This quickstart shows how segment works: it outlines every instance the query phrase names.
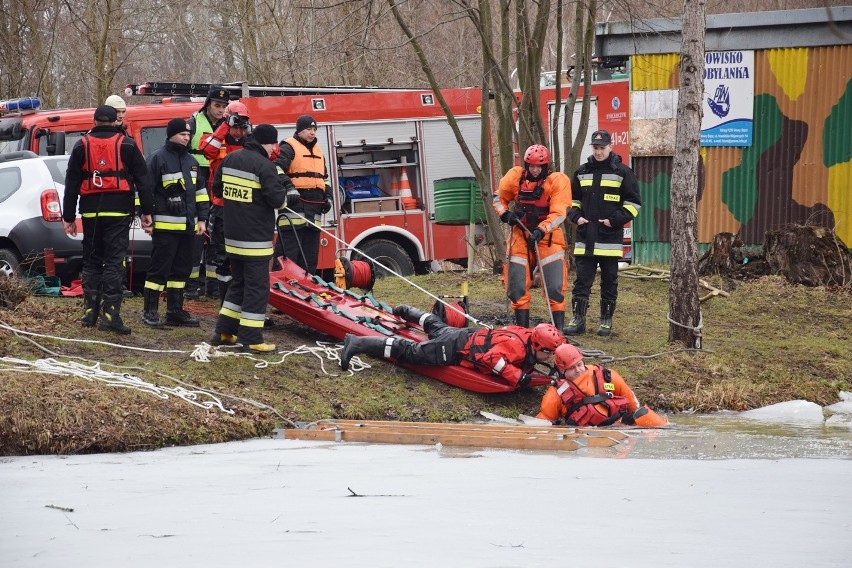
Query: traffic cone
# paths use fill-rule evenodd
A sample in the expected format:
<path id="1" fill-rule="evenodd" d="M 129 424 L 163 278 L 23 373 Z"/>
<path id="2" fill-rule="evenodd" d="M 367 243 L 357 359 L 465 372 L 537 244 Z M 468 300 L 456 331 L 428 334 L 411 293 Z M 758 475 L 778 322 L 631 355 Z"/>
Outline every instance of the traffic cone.
<path id="1" fill-rule="evenodd" d="M 417 207 L 417 201 L 412 195 L 411 187 L 408 178 L 406 168 L 400 168 L 396 180 L 391 185 L 393 195 L 399 197 L 403 209 L 413 209 Z"/>

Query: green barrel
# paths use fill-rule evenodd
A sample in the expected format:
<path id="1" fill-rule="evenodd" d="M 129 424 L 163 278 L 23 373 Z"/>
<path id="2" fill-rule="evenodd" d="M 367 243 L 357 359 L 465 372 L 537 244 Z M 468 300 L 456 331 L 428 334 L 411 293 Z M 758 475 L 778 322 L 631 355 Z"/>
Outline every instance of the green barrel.
<path id="1" fill-rule="evenodd" d="M 486 223 L 484 205 L 480 196 L 480 187 L 475 177 L 456 177 L 435 180 L 434 185 L 435 223 L 445 225 L 463 225 L 472 223 Z"/>

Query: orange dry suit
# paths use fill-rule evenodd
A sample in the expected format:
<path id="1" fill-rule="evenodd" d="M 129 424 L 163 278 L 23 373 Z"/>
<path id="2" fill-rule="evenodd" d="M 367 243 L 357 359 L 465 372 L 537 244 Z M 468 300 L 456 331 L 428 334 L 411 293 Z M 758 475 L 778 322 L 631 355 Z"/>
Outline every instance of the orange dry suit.
<path id="1" fill-rule="evenodd" d="M 612 424 L 625 417 L 632 417 L 639 406 L 637 398 L 621 376 L 615 371 L 599 365 L 587 365 L 584 373 L 574 380 L 558 379 L 555 386 L 549 387 L 541 402 L 541 410 L 537 417 L 555 422 L 563 417 L 566 424 L 576 426 L 606 426 Z"/>
<path id="2" fill-rule="evenodd" d="M 565 295 L 568 283 L 568 272 L 565 256 L 566 245 L 564 233 L 561 227 L 566 218 L 566 212 L 571 203 L 571 182 L 563 172 L 552 172 L 541 180 L 528 179 L 526 170 L 519 165 L 509 170 L 500 182 L 498 191 L 493 198 L 493 204 L 498 217 L 508 210 L 511 203 L 515 202 L 514 211 L 520 217 L 527 231 L 517 226 L 513 226 L 507 243 L 507 262 L 504 275 L 507 296 L 513 310 L 528 310 L 530 305 L 531 272 L 537 263 L 550 301 L 550 310 L 556 312 L 565 310 Z M 538 227 L 546 234 L 538 244 L 538 251 L 540 258 L 536 258 L 536 251 L 528 249 L 527 236 Z"/>

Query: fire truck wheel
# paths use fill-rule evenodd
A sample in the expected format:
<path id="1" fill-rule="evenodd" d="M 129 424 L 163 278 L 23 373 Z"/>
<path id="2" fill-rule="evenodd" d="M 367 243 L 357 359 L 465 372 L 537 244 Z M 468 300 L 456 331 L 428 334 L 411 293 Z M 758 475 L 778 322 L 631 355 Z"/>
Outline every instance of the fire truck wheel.
<path id="1" fill-rule="evenodd" d="M 405 276 L 409 276 L 415 273 L 414 265 L 410 257 L 402 247 L 393 241 L 382 239 L 375 239 L 358 247 L 367 255 L 373 259 L 393 270 L 400 275 Z M 383 277 L 389 275 L 390 273 L 376 265 L 376 277 Z"/>

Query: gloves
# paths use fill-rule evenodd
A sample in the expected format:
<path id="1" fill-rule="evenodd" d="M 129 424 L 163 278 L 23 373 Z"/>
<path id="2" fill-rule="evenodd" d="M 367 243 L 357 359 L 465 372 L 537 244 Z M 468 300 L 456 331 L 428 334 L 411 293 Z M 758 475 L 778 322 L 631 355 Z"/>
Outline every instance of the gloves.
<path id="1" fill-rule="evenodd" d="M 228 126 L 233 127 L 237 126 L 240 122 L 241 118 L 238 114 L 231 114 L 227 116 L 226 122 Z"/>
<path id="2" fill-rule="evenodd" d="M 509 211 L 507 210 L 500 215 L 501 222 L 508 224 L 512 226 L 520 224 L 521 218 L 513 211 Z"/>
<path id="3" fill-rule="evenodd" d="M 520 378 L 519 379 L 518 384 L 518 388 L 522 388 L 527 387 L 530 383 L 532 379 L 531 375 L 527 373 L 522 373 Z"/>
<path id="4" fill-rule="evenodd" d="M 527 243 L 530 250 L 535 249 L 537 244 L 545 235 L 544 231 L 540 228 L 536 227 L 531 233 L 527 240 Z"/>
<path id="5" fill-rule="evenodd" d="M 298 190 L 292 189 L 286 195 L 286 206 L 291 209 L 300 204 L 301 202 L 301 198 L 300 194 Z"/>

